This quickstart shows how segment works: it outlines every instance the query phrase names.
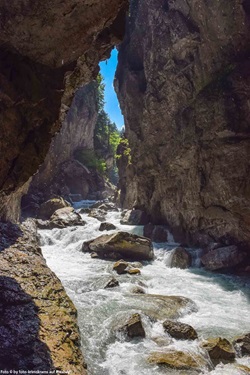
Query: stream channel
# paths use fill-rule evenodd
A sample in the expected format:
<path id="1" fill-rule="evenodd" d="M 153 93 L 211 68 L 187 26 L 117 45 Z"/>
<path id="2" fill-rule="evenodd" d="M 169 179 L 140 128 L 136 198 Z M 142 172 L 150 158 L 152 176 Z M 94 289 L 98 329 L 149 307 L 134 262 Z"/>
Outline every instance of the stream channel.
<path id="1" fill-rule="evenodd" d="M 172 249 L 177 246 L 169 234 L 169 243 L 154 244 L 155 259 L 151 262 L 142 262 L 141 275 L 117 275 L 112 269 L 113 261 L 92 259 L 89 253 L 82 253 L 81 248 L 83 242 L 114 231 L 105 232 L 99 232 L 100 221 L 83 214 L 82 218 L 88 223 L 84 226 L 70 227 L 63 229 L 43 230 L 39 231 L 41 241 L 42 251 L 48 265 L 58 276 L 78 310 L 78 321 L 82 337 L 82 345 L 84 356 L 88 366 L 89 375 L 150 375 L 167 374 L 171 375 L 198 374 L 192 370 L 173 370 L 148 363 L 147 359 L 151 352 L 175 349 L 188 352 L 194 355 L 201 354 L 205 359 L 204 364 L 198 373 L 214 375 L 242 375 L 247 373 L 237 365 L 250 366 L 250 357 L 237 357 L 234 364 L 212 366 L 205 353 L 199 346 L 201 340 L 210 337 L 221 337 L 230 339 L 250 331 L 250 295 L 249 290 L 250 280 L 242 277 L 209 272 L 199 266 L 199 249 L 187 249 L 192 253 L 193 261 L 193 267 L 185 270 L 168 267 Z M 142 285 L 147 294 L 169 295 L 189 297 L 195 304 L 196 308 L 188 307 L 182 311 L 179 321 L 190 324 L 198 332 L 199 340 L 192 341 L 171 339 L 163 330 L 162 321 L 152 321 L 143 313 L 144 307 L 143 295 L 131 294 L 131 288 L 136 285 Z M 113 329 L 124 317 L 130 317 L 134 313 L 141 313 L 143 324 L 147 338 L 128 341 L 123 335 L 115 333 Z M 120 224 L 120 212 L 107 212 L 106 221 L 115 224 L 117 229 L 141 235 L 143 230 L 142 226 L 129 226 Z M 119 287 L 103 289 L 102 284 L 112 274 L 119 282 Z M 162 347 L 158 345 L 161 340 Z"/>

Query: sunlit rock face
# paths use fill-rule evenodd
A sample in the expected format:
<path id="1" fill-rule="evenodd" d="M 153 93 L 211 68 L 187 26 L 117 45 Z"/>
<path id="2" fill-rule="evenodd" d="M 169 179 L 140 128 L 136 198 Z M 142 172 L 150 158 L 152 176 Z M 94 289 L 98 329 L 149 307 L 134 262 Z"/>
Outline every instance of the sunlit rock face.
<path id="1" fill-rule="evenodd" d="M 74 158 L 74 154 L 77 149 L 94 149 L 93 136 L 98 114 L 97 101 L 97 82 L 93 82 L 79 89 L 76 93 L 69 111 L 58 134 L 52 140 L 49 151 L 44 162 L 39 169 L 38 173 L 33 176 L 28 195 L 41 192 L 45 200 L 56 194 L 59 195 L 66 195 L 71 191 L 67 191 L 68 186 L 76 188 L 72 193 L 82 194 L 85 199 L 84 191 L 88 192 L 88 187 L 83 185 L 88 185 L 88 180 L 91 180 L 91 173 L 78 162 Z"/>
<path id="2" fill-rule="evenodd" d="M 133 206 L 147 211 L 151 216 L 151 221 L 155 223 L 167 223 L 173 231 L 177 239 L 190 243 L 203 244 L 212 240 L 224 243 L 250 243 L 250 180 L 249 176 L 250 164 L 250 54 L 250 13 L 246 3 L 233 0 L 226 1 L 186 0 L 134 0 L 131 4 L 130 15 L 125 39 L 120 49 L 118 66 L 115 84 L 125 119 L 126 131 L 130 144 L 132 164 L 128 165 L 124 175 L 125 165 L 121 165 L 122 202 L 125 208 Z M 126 162 L 127 158 L 120 159 Z"/>
<path id="3" fill-rule="evenodd" d="M 17 220 L 19 215 L 19 201 L 24 189 L 24 185 L 35 172 L 46 156 L 52 137 L 59 128 L 68 110 L 75 92 L 77 88 L 91 80 L 96 75 L 98 62 L 108 54 L 111 48 L 121 40 L 124 30 L 124 22 L 127 5 L 127 0 L 69 0 L 63 1 L 57 0 L 10 2 L 0 1 L 1 24 L 0 29 L 0 117 L 1 129 L 0 148 L 1 152 L 0 165 L 0 219 Z"/>

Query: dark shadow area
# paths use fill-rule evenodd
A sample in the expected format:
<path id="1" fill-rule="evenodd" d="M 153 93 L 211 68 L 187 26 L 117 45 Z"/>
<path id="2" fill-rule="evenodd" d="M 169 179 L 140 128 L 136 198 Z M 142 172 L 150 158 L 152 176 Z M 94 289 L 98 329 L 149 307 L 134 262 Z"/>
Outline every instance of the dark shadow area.
<path id="1" fill-rule="evenodd" d="M 23 232 L 21 230 L 18 225 L 10 222 L 0 222 L 0 252 L 14 244 L 16 241 L 20 236 L 23 236 Z"/>
<path id="2" fill-rule="evenodd" d="M 37 313 L 37 307 L 34 303 L 29 295 L 25 293 L 15 279 L 4 276 L 0 276 L 0 351 L 0 370 L 32 370 L 47 371 L 54 370 L 54 368 L 49 349 L 46 344 L 40 341 L 39 334 L 40 320 Z"/>
<path id="3" fill-rule="evenodd" d="M 246 297 L 249 302 L 250 302 L 250 277 L 248 276 L 239 276 L 229 272 L 215 272 L 209 271 L 204 268 L 190 268 L 189 271 L 197 275 L 204 276 L 204 282 L 208 282 L 207 281 L 206 279 L 210 279 L 215 283 L 216 283 L 226 291 L 229 292 L 235 291 L 239 291 L 243 293 Z"/>

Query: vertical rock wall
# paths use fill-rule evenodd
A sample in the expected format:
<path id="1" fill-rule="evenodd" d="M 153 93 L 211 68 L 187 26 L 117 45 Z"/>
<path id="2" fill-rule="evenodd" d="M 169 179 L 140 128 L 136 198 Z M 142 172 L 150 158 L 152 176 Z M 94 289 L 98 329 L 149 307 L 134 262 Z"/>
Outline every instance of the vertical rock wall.
<path id="1" fill-rule="evenodd" d="M 125 119 L 126 132 L 131 148 L 132 165 L 123 166 L 127 173 L 122 175 L 123 206 L 138 206 L 149 212 L 153 222 L 167 223 L 173 231 L 177 239 L 193 243 L 205 243 L 212 240 L 227 243 L 235 242 L 243 244 L 250 243 L 250 61 L 250 9 L 247 1 L 231 0 L 132 0 L 125 39 L 120 49 L 118 66 L 115 85 Z"/>
<path id="2" fill-rule="evenodd" d="M 77 189 L 77 185 L 82 185 L 77 192 L 85 198 L 84 193 L 88 178 L 91 181 L 91 176 L 89 172 L 74 159 L 74 152 L 80 148 L 93 149 L 94 145 L 93 136 L 98 114 L 97 101 L 97 82 L 92 82 L 77 91 L 69 111 L 58 134 L 53 139 L 48 153 L 43 163 L 36 174 L 32 179 L 29 190 L 30 194 L 39 192 L 43 194 L 43 199 L 50 199 L 52 194 L 67 195 L 70 191 L 67 186 L 74 185 Z"/>
<path id="3" fill-rule="evenodd" d="M 24 190 L 24 185 L 37 170 L 43 161 L 49 148 L 52 137 L 59 128 L 70 106 L 74 94 L 77 88 L 91 81 L 97 73 L 99 61 L 107 55 L 112 47 L 122 39 L 124 30 L 124 21 L 128 0 L 55 0 L 33 1 L 27 0 L 6 2 L 5 0 L 0 0 L 0 12 L 1 16 L 0 31 L 0 124 L 1 128 L 0 143 L 0 219 L 7 220 L 18 220 L 20 197 Z"/>

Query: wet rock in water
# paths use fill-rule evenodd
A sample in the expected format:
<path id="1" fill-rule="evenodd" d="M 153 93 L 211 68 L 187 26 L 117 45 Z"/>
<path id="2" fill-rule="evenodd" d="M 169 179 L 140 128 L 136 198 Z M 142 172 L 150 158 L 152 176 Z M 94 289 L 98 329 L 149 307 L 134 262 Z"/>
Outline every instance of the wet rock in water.
<path id="1" fill-rule="evenodd" d="M 106 212 L 102 210 L 96 209 L 92 209 L 90 213 L 87 215 L 90 217 L 92 217 L 102 222 L 106 221 L 105 220 Z"/>
<path id="2" fill-rule="evenodd" d="M 39 229 L 46 229 L 61 228 L 65 228 L 71 226 L 82 226 L 86 224 L 81 218 L 81 216 L 77 213 L 76 213 L 72 207 L 66 207 L 57 210 L 54 213 L 51 217 L 50 220 L 45 221 L 39 220 L 36 221 Z"/>
<path id="3" fill-rule="evenodd" d="M 139 269 L 135 268 L 128 268 L 127 273 L 131 275 L 137 275 L 141 274 L 141 271 Z"/>
<path id="4" fill-rule="evenodd" d="M 140 308 L 143 313 L 149 317 L 154 320 L 176 319 L 181 316 L 182 316 L 185 310 L 189 312 L 193 312 L 197 311 L 197 307 L 194 302 L 189 299 L 185 297 L 179 296 L 167 296 L 148 294 L 136 294 L 136 300 L 133 306 L 133 300 L 130 305 L 136 308 Z"/>
<path id="5" fill-rule="evenodd" d="M 92 283 L 91 289 L 93 290 L 104 289 L 113 288 L 119 286 L 119 282 L 111 275 L 106 275 L 108 276 L 104 276 L 97 280 Z"/>
<path id="6" fill-rule="evenodd" d="M 163 352 L 152 352 L 148 358 L 148 362 L 152 364 L 164 365 L 170 368 L 181 370 L 199 369 L 205 365 L 205 361 L 204 358 L 198 355 L 191 355 L 190 353 L 186 353 L 181 351 L 169 351 L 165 352 L 161 351 Z"/>
<path id="7" fill-rule="evenodd" d="M 152 241 L 160 243 L 163 242 L 167 242 L 168 238 L 168 232 L 166 227 L 158 225 L 154 225 L 150 223 L 144 226 L 143 235 L 146 237 L 151 239 Z"/>
<path id="8" fill-rule="evenodd" d="M 131 293 L 136 294 L 144 294 L 146 293 L 144 289 L 142 287 L 138 286 L 133 286 L 130 290 Z"/>
<path id="9" fill-rule="evenodd" d="M 38 214 L 38 218 L 45 220 L 50 219 L 50 218 L 54 213 L 57 210 L 66 207 L 71 207 L 69 203 L 64 200 L 64 199 L 60 197 L 58 198 L 54 198 L 47 201 L 42 204 L 41 205 Z"/>
<path id="10" fill-rule="evenodd" d="M 142 268 L 143 266 L 144 265 L 140 262 L 132 262 L 128 265 L 135 268 Z"/>
<path id="11" fill-rule="evenodd" d="M 207 269 L 211 270 L 215 270 L 233 267 L 237 265 L 243 261 L 246 256 L 245 252 L 240 251 L 238 247 L 234 245 L 230 246 L 229 246 L 217 248 L 210 251 L 201 258 L 202 263 Z"/>
<path id="12" fill-rule="evenodd" d="M 128 266 L 129 265 L 128 262 L 122 261 L 124 260 L 120 260 L 116 262 L 113 266 L 113 270 L 115 271 L 119 274 L 123 274 L 127 272 L 126 269 Z"/>
<path id="13" fill-rule="evenodd" d="M 106 212 L 110 211 L 114 211 L 118 212 L 119 210 L 114 203 L 108 202 L 110 203 L 103 203 L 98 206 L 99 209 L 102 210 L 106 211 Z"/>
<path id="14" fill-rule="evenodd" d="M 235 358 L 235 352 L 232 345 L 231 344 L 228 340 L 219 337 L 217 338 L 212 338 L 208 339 L 201 344 L 202 348 L 206 349 L 208 352 L 210 358 L 214 365 L 217 365 L 219 362 L 226 363 L 233 361 Z"/>
<path id="15" fill-rule="evenodd" d="M 170 267 L 174 268 L 178 268 L 185 269 L 190 267 L 192 262 L 192 260 L 191 255 L 187 252 L 185 248 L 181 247 L 178 247 L 172 250 L 172 256 L 171 260 Z"/>
<path id="16" fill-rule="evenodd" d="M 130 210 L 126 211 L 125 216 L 124 214 L 120 222 L 120 223 L 124 225 L 144 225 L 148 223 L 149 219 L 148 215 L 143 211 L 138 209 L 134 210 Z"/>
<path id="17" fill-rule="evenodd" d="M 115 259 L 123 258 L 129 260 L 152 260 L 154 255 L 151 241 L 143 237 L 128 233 L 124 232 L 119 232 L 112 234 L 99 236 L 97 238 L 83 243 L 82 250 L 84 252 L 95 252 L 103 259 Z"/>
<path id="18" fill-rule="evenodd" d="M 124 325 L 118 328 L 119 333 L 120 332 L 122 332 L 129 338 L 140 337 L 144 338 L 145 336 L 145 331 L 142 324 L 141 317 L 137 312 L 136 314 L 134 314 L 128 319 Z"/>
<path id="19" fill-rule="evenodd" d="M 93 252 L 92 252 L 90 256 L 91 256 L 91 258 L 95 259 L 99 259 L 99 257 L 97 253 Z"/>
<path id="20" fill-rule="evenodd" d="M 151 338 L 157 345 L 161 347 L 165 346 L 169 346 L 167 345 L 171 344 L 172 340 L 171 338 L 164 336 L 165 337 L 161 336 L 156 336 Z"/>
<path id="21" fill-rule="evenodd" d="M 99 228 L 99 231 L 103 231 L 107 230 L 105 231 L 115 230 L 116 228 L 116 226 L 111 223 L 105 222 L 101 223 L 101 224 Z"/>
<path id="22" fill-rule="evenodd" d="M 187 340 L 194 340 L 198 338 L 197 332 L 196 332 L 192 326 L 179 322 L 175 322 L 170 320 L 166 320 L 163 322 L 163 326 L 166 332 L 174 338 L 178 339 Z"/>
<path id="23" fill-rule="evenodd" d="M 241 354 L 244 355 L 250 355 L 250 333 L 249 333 L 242 336 L 238 337 L 233 341 L 233 345 L 238 349 L 240 349 Z"/>

